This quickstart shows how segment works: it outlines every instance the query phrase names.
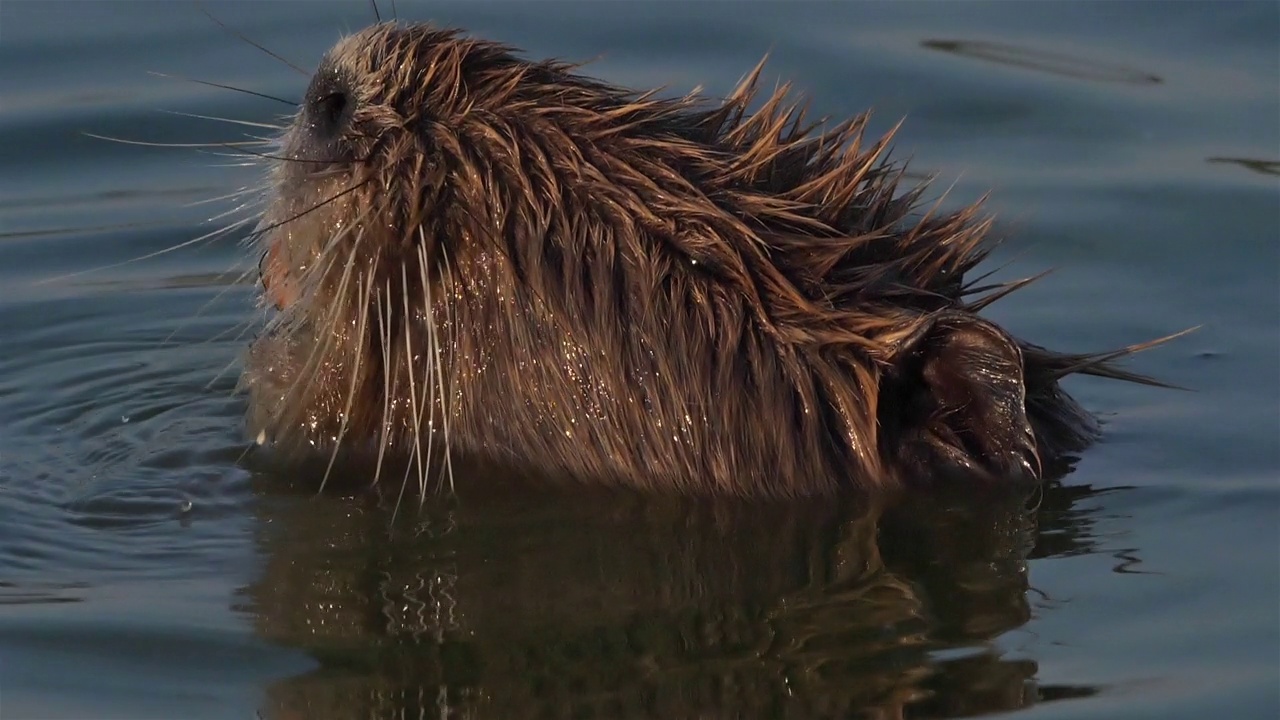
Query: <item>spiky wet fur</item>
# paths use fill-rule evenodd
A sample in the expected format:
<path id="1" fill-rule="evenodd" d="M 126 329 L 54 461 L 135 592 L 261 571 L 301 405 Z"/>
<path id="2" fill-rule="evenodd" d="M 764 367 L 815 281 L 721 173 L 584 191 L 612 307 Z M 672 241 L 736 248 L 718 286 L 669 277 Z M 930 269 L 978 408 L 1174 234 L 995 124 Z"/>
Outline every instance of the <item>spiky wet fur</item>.
<path id="1" fill-rule="evenodd" d="M 507 47 L 431 27 L 381 24 L 344 39 L 326 56 L 289 134 L 274 178 L 276 193 L 261 225 L 270 252 L 264 278 L 284 309 L 251 351 L 245 380 L 252 393 L 252 427 L 285 452 L 366 454 L 378 476 L 390 457 L 410 458 L 421 482 L 453 452 L 524 464 L 546 475 L 646 487 L 792 496 L 850 486 L 879 487 L 943 478 L 1034 478 L 1095 438 L 1096 422 L 1057 386 L 1060 376 L 1072 372 L 1146 381 L 1107 364 L 1114 356 L 1061 355 L 1020 341 L 976 313 L 1019 283 L 980 287 L 966 278 L 987 253 L 988 222 L 975 206 L 951 213 L 917 209 L 923 186 L 898 193 L 901 170 L 885 158 L 890 135 L 870 143 L 863 137 L 866 115 L 829 126 L 808 123 L 784 85 L 751 112 L 760 66 L 722 103 L 638 94 L 582 77 L 568 64 L 519 60 Z"/>

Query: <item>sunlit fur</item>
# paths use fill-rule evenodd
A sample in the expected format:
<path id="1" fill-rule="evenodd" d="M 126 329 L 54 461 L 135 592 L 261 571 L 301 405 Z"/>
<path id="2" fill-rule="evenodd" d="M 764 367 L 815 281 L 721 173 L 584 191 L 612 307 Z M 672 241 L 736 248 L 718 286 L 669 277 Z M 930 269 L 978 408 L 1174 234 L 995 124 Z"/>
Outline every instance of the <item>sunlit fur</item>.
<path id="1" fill-rule="evenodd" d="M 267 296 L 283 309 L 251 351 L 246 374 L 253 430 L 286 454 L 365 453 L 373 481 L 392 457 L 409 458 L 421 484 L 456 453 L 520 464 L 546 476 L 665 489 L 782 495 L 943 480 L 1033 479 L 1096 436 L 1096 424 L 1057 384 L 1071 371 L 1145 382 L 1106 363 L 1138 347 L 1104 356 L 1062 355 L 1016 340 L 976 312 L 1020 284 L 977 287 L 969 272 L 985 257 L 988 223 L 973 206 L 951 214 L 917 207 L 922 187 L 898 193 L 901 170 L 885 159 L 888 139 L 864 140 L 865 116 L 832 125 L 809 124 L 784 87 L 757 103 L 757 67 L 724 102 L 639 94 L 583 77 L 570 65 L 522 60 L 506 47 L 428 26 L 380 24 L 342 40 L 323 61 L 280 153 L 270 207 L 262 218 Z"/>

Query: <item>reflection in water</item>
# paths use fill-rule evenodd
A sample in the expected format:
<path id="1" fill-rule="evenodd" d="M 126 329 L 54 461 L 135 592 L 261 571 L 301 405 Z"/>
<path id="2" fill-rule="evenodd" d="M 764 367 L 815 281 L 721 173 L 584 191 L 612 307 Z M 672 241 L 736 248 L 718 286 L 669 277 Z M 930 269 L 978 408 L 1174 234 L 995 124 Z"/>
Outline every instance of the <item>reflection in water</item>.
<path id="1" fill-rule="evenodd" d="M 258 632 L 273 642 L 305 649 L 320 668 L 269 688 L 265 718 L 437 717 L 498 718 L 538 716 L 679 718 L 706 717 L 956 716 L 1020 708 L 1048 700 L 1092 695 L 1096 687 L 1037 687 L 1035 661 L 1005 656 L 991 641 L 1029 621 L 1027 561 L 1039 557 L 1090 552 L 1089 516 L 1072 505 L 1093 490 L 1052 486 L 1043 493 L 921 498 L 890 504 L 828 499 L 778 503 L 643 496 L 611 491 L 549 492 L 499 486 L 496 479 L 481 496 L 426 505 L 416 517 L 391 523 L 390 509 L 370 501 L 265 502 L 258 541 L 267 560 L 262 578 L 244 592 Z"/>
<path id="2" fill-rule="evenodd" d="M 1057 75 L 1098 82 L 1109 82 L 1139 85 L 1158 84 L 1164 81 L 1159 76 L 1131 68 L 1103 63 L 1063 54 L 993 42 L 931 39 L 921 41 L 922 47 L 961 56 Z"/>
<path id="3" fill-rule="evenodd" d="M 1237 164 L 1247 169 L 1258 173 L 1270 175 L 1280 175 L 1280 161 L 1230 157 L 1209 157 L 1206 162 L 1217 164 Z"/>

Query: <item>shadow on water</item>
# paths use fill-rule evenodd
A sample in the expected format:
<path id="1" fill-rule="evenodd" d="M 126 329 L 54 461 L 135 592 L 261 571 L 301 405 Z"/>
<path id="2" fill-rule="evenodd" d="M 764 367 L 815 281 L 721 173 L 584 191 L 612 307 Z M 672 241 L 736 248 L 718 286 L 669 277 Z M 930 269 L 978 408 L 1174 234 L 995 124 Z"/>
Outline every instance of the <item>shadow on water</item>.
<path id="1" fill-rule="evenodd" d="M 1034 558 L 1093 553 L 1090 514 L 1076 503 L 1098 493 L 1089 487 L 1050 485 L 1044 492 L 874 502 L 828 499 L 776 503 L 647 496 L 595 490 L 536 492 L 494 482 L 480 495 L 430 503 L 392 523 L 389 502 L 324 497 L 301 503 L 266 488 L 257 541 L 267 561 L 261 578 L 243 592 L 257 632 L 274 643 L 304 649 L 319 666 L 268 688 L 264 718 L 437 717 L 952 717 L 1022 708 L 1052 700 L 1094 695 L 1100 687 L 1036 685 L 1037 662 L 1007 654 L 994 641 L 1033 617 L 1027 565 Z"/>
<path id="2" fill-rule="evenodd" d="M 1124 66 L 1103 63 L 1072 55 L 1034 49 L 1004 43 L 970 40 L 927 39 L 920 42 L 921 47 L 961 57 L 965 57 L 1032 71 L 1089 81 L 1142 85 L 1160 84 L 1164 81 L 1160 76 Z"/>
<path id="3" fill-rule="evenodd" d="M 1249 158 L 1225 157 L 1210 157 L 1206 161 L 1211 164 L 1234 164 L 1257 173 L 1268 175 L 1280 176 L 1280 161 Z"/>

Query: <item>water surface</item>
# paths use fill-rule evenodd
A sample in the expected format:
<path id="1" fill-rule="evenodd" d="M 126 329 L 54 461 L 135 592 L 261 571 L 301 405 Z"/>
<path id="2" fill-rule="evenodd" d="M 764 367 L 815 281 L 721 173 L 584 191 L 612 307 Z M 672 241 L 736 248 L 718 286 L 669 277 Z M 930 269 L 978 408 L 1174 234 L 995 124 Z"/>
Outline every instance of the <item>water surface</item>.
<path id="1" fill-rule="evenodd" d="M 125 2 L 0 3 L 0 531 L 0 716 L 7 718 L 456 717 L 950 717 L 1019 709 L 1027 717 L 1275 717 L 1280 709 L 1280 449 L 1280 8 L 1274 3 L 413 3 L 396 2 L 401 17 L 448 22 L 543 55 L 596 60 L 592 72 L 621 84 L 725 92 L 767 51 L 770 74 L 812 94 L 816 112 L 840 117 L 874 106 L 876 132 L 907 118 L 895 146 L 918 173 L 937 173 L 953 207 L 991 190 L 1008 276 L 1058 268 L 1052 276 L 993 307 L 990 315 L 1040 345 L 1095 351 L 1203 324 L 1198 333 L 1132 363 L 1192 393 L 1073 379 L 1070 391 L 1106 419 L 1106 435 L 1061 486 L 1036 497 L 983 502 L 941 497 L 892 508 L 856 503 L 750 503 L 517 490 L 489 477 L 470 477 L 472 495 L 398 516 L 364 496 L 313 495 L 286 476 L 254 475 L 241 462 L 243 401 L 232 392 L 254 314 L 253 256 L 231 235 L 131 263 L 219 228 L 237 190 L 261 188 L 261 169 L 222 154 L 108 143 L 83 132 L 162 143 L 229 141 L 265 131 L 176 113 L 275 123 L 289 106 L 148 72 L 210 80 L 288 99 L 300 98 L 307 78 L 221 30 L 191 3 Z M 370 22 L 369 4 L 357 2 L 203 3 L 216 17 L 305 69 L 342 33 Z"/>

